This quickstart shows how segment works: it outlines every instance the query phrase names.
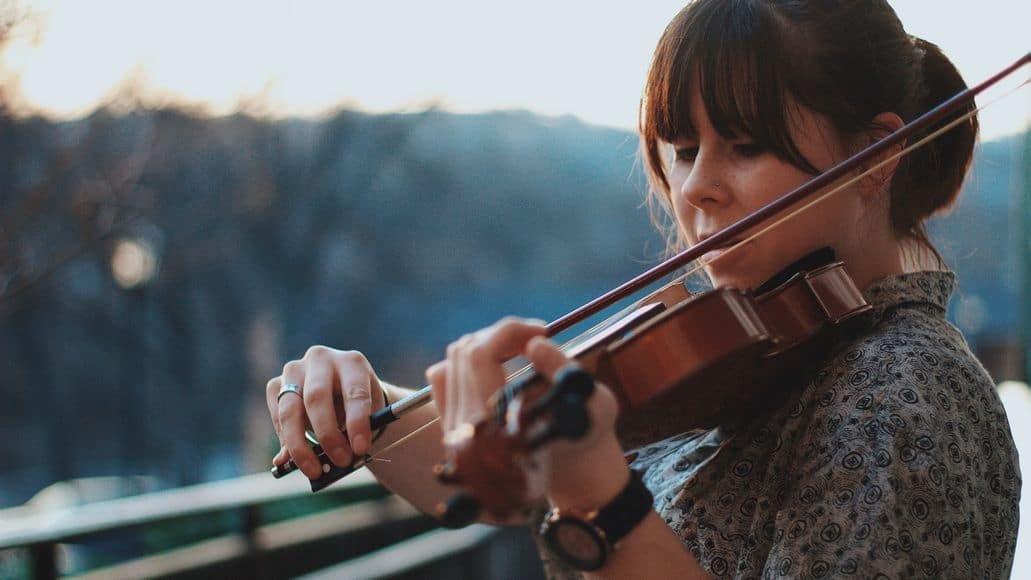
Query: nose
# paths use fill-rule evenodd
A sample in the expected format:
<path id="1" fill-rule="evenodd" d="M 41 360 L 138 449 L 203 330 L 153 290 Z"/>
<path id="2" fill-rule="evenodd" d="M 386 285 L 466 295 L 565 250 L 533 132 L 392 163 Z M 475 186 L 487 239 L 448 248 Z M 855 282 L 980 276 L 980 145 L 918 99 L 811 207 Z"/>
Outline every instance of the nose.
<path id="1" fill-rule="evenodd" d="M 694 164 L 688 171 L 679 188 L 678 194 L 682 202 L 701 210 L 719 206 L 727 203 L 730 196 L 728 182 L 721 183 L 722 171 L 716 162 L 710 159 L 703 159 L 703 155 L 699 155 Z"/>

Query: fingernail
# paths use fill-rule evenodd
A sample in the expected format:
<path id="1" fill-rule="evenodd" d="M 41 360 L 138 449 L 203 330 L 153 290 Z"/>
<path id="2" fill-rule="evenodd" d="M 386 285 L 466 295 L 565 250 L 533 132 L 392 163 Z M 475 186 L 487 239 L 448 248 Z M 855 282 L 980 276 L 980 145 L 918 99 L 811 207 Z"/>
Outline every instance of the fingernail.
<path id="1" fill-rule="evenodd" d="M 336 446 L 328 450 L 329 455 L 335 464 L 339 466 L 349 465 L 351 458 L 349 451 L 344 446 Z"/>
<path id="2" fill-rule="evenodd" d="M 427 380 L 431 380 L 433 374 L 438 373 L 439 368 L 446 364 L 445 361 L 440 361 L 428 367 L 425 371 L 425 375 Z"/>
<path id="3" fill-rule="evenodd" d="M 525 350 L 527 354 L 531 353 L 547 340 L 544 336 L 534 336 L 526 343 Z"/>
<path id="4" fill-rule="evenodd" d="M 534 324 L 544 326 L 548 325 L 547 324 L 547 322 L 541 319 L 535 318 L 532 318 L 527 320 L 530 324 Z"/>
<path id="5" fill-rule="evenodd" d="M 353 449 L 356 455 L 364 455 L 367 449 L 368 445 L 365 436 L 361 434 L 356 434 L 351 440 L 352 449 Z"/>

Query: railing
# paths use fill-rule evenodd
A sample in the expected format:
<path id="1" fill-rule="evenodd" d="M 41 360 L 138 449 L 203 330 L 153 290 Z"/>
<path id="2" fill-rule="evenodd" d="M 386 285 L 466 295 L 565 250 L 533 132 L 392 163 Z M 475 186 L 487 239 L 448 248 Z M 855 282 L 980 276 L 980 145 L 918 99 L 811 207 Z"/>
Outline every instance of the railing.
<path id="1" fill-rule="evenodd" d="M 26 576 L 47 579 L 70 574 L 84 578 L 228 577 L 283 578 L 308 574 L 311 579 L 448 578 L 541 578 L 540 565 L 524 532 L 475 526 L 456 531 L 442 530 L 403 501 L 387 494 L 364 469 L 313 496 L 302 476 L 276 480 L 264 473 L 218 482 L 38 513 L 25 508 L 0 510 L 0 579 Z M 229 513 L 236 514 L 237 530 L 152 554 L 133 554 L 122 560 L 84 571 L 67 563 L 76 547 L 105 540 L 109 543 L 131 543 L 129 534 L 187 519 L 189 525 L 196 525 L 195 520 Z M 1031 415 L 1031 401 L 1026 383 L 1003 383 L 999 388 L 1021 456 L 1030 456 L 1031 430 L 1021 418 Z M 1028 577 L 1031 543 L 1023 532 L 1019 537 L 1012 577 Z M 305 510 L 297 505 L 315 498 L 347 505 L 324 507 L 317 513 L 283 520 L 283 515 Z M 11 562 L 23 557 L 29 563 L 21 568 Z M 1027 489 L 1021 497 L 1031 498 Z"/>
<path id="2" fill-rule="evenodd" d="M 403 577 L 447 559 L 464 559 L 456 568 L 483 578 L 511 573 L 497 570 L 498 565 L 528 569 L 527 578 L 541 575 L 524 540 L 512 531 L 499 533 L 497 529 L 479 525 L 456 531 L 444 530 L 403 501 L 383 491 L 369 473 L 362 470 L 313 497 L 303 477 L 276 480 L 264 474 L 33 514 L 22 508 L 0 511 L 0 554 L 7 554 L 8 566 L 0 566 L 0 578 L 13 568 L 9 561 L 19 552 L 29 563 L 21 569 L 34 578 L 48 579 L 70 574 L 82 578 L 225 577 L 276 578 L 313 573 L 319 578 L 374 578 Z M 153 554 L 132 554 L 126 559 L 81 571 L 69 562 L 77 549 L 97 543 L 124 547 L 140 543 L 133 536 L 178 522 L 202 522 L 229 515 L 232 531 Z M 312 514 L 279 521 L 297 503 L 312 500 L 333 504 Z M 489 557 L 473 556 L 486 550 Z"/>

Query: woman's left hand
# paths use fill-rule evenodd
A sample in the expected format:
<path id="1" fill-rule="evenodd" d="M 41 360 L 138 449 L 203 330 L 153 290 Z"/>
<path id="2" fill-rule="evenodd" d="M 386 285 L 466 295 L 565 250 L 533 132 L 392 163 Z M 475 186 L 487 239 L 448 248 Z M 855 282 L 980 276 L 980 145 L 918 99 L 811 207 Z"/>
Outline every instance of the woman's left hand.
<path id="1" fill-rule="evenodd" d="M 506 317 L 492 326 L 461 338 L 449 346 L 447 360 L 428 368 L 427 373 L 440 414 L 444 439 L 466 424 L 475 424 L 487 416 L 487 400 L 507 382 L 503 362 L 519 354 L 526 356 L 542 376 L 552 379 L 560 369 L 573 362 L 545 336 L 546 327 L 540 322 Z M 599 484 L 599 477 L 617 482 L 625 481 L 627 469 L 615 433 L 615 422 L 619 406 L 612 392 L 604 385 L 599 383 L 587 402 L 590 429 L 583 437 L 575 441 L 561 440 L 547 444 L 545 453 L 549 470 L 547 494 L 551 497 L 578 496 L 587 488 Z"/>

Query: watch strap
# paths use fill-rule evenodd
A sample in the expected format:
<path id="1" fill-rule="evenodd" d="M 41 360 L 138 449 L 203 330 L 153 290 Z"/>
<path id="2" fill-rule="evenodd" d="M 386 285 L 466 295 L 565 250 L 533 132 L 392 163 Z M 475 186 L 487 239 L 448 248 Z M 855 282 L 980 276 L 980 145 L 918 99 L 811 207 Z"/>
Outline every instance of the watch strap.
<path id="1" fill-rule="evenodd" d="M 614 546 L 645 518 L 652 509 L 654 499 L 652 494 L 644 484 L 641 472 L 631 469 L 628 483 L 616 497 L 597 512 L 593 520 L 593 524 L 603 531 L 610 547 Z"/>

